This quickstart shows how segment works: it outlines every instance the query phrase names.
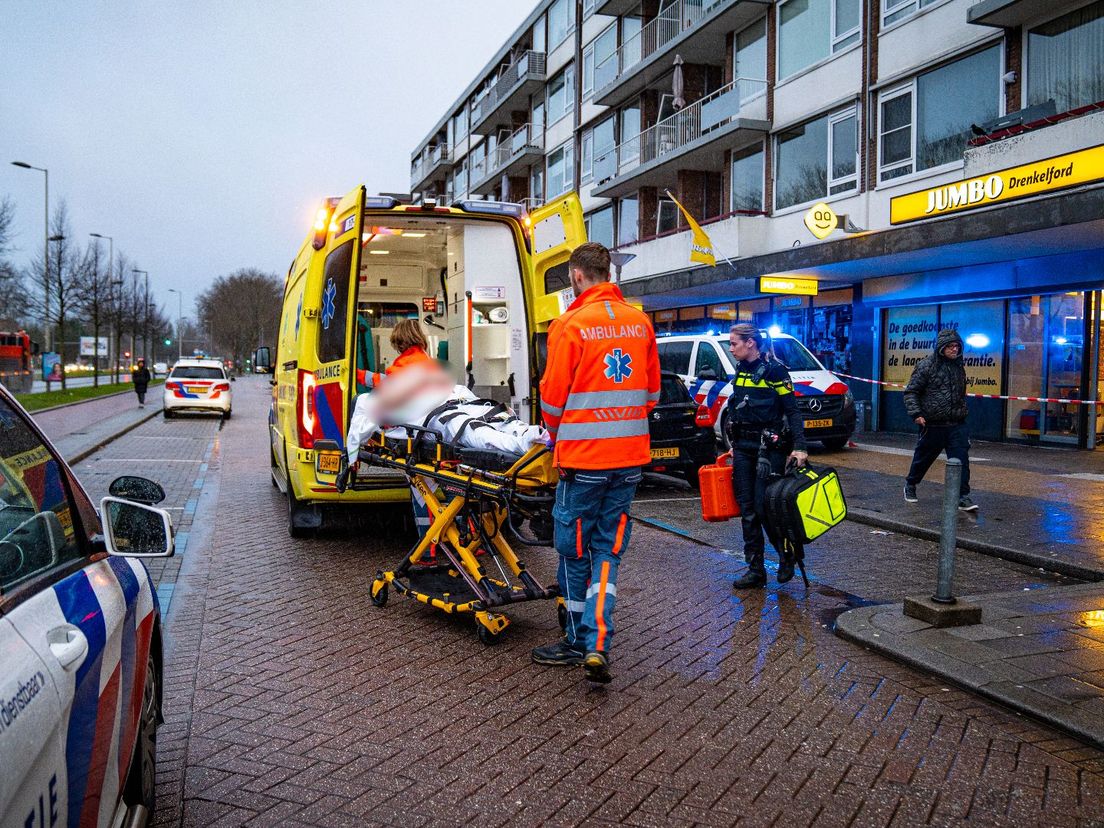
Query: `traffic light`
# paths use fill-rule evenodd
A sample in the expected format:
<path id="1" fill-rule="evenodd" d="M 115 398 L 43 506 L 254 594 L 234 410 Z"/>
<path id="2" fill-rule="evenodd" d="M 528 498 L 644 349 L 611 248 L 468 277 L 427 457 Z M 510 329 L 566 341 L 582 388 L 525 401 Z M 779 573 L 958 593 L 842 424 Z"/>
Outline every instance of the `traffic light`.
<path id="1" fill-rule="evenodd" d="M 124 357 L 129 359 L 131 356 L 131 352 L 129 351 L 124 351 Z"/>
<path id="2" fill-rule="evenodd" d="M 167 346 L 171 346 L 172 342 L 171 338 L 165 338 L 163 343 Z"/>

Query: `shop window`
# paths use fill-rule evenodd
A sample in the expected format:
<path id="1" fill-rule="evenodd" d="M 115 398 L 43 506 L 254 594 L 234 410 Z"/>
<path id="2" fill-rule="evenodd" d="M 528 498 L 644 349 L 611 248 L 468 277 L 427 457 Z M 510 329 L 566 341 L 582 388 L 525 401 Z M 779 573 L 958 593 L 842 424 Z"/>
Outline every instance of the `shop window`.
<path id="1" fill-rule="evenodd" d="M 570 64 L 565 69 L 549 82 L 547 90 L 547 124 L 554 124 L 574 109 L 574 65 Z"/>
<path id="2" fill-rule="evenodd" d="M 778 31 L 778 78 L 782 80 L 858 42 L 860 35 L 860 0 L 786 0 L 780 5 Z"/>
<path id="3" fill-rule="evenodd" d="M 1029 31 L 1027 38 L 1027 106 L 1033 106 L 1054 99 L 1058 113 L 1086 105 L 1104 100 L 1104 75 L 1100 68 L 1104 61 L 1104 2 L 1096 2 L 1067 14 Z"/>
<path id="4" fill-rule="evenodd" d="M 584 218 L 588 241 L 598 242 L 609 248 L 614 247 L 614 236 L 613 205 L 606 207 L 588 214 Z"/>
<path id="5" fill-rule="evenodd" d="M 547 162 L 547 198 L 553 198 L 571 190 L 573 183 L 574 151 L 573 138 L 569 140 L 549 154 Z"/>
<path id="6" fill-rule="evenodd" d="M 764 157 L 763 146 L 759 144 L 733 153 L 731 172 L 731 210 L 761 211 L 763 207 Z"/>
<path id="7" fill-rule="evenodd" d="M 777 135 L 777 158 L 775 208 L 782 209 L 815 201 L 826 197 L 857 189 L 857 143 L 855 136 L 857 121 L 855 108 L 850 108 L 785 130 Z"/>
<path id="8" fill-rule="evenodd" d="M 882 93 L 880 100 L 880 136 L 879 177 L 882 182 L 923 170 L 961 161 L 966 144 L 971 135 L 971 124 L 980 124 L 999 115 L 1001 93 L 1000 70 L 1001 61 L 1000 46 L 995 46 L 926 73 L 903 85 Z"/>

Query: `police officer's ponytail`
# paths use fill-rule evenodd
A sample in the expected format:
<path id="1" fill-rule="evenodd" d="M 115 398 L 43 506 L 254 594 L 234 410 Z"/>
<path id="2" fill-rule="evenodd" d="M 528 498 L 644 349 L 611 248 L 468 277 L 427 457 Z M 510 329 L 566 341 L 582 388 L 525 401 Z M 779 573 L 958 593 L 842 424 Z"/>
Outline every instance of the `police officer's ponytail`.
<path id="1" fill-rule="evenodd" d="M 769 349 L 768 341 L 764 333 L 755 325 L 751 323 L 738 323 L 731 326 L 730 333 L 744 339 L 752 339 L 761 353 L 765 356 Z"/>

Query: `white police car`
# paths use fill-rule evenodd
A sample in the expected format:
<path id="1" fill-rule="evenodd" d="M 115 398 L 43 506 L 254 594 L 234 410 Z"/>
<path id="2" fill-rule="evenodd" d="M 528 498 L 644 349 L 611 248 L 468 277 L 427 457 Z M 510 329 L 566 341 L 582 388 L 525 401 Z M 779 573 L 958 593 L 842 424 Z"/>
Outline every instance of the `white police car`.
<path id="1" fill-rule="evenodd" d="M 171 419 L 179 411 L 204 411 L 220 413 L 225 420 L 232 416 L 232 397 L 231 384 L 233 380 L 219 359 L 180 359 L 174 365 L 164 385 L 163 398 L 163 414 L 165 419 Z"/>
<path id="2" fill-rule="evenodd" d="M 840 378 L 828 370 L 795 338 L 782 332 L 770 337 L 775 356 L 788 367 L 794 386 L 798 407 L 803 417 L 806 439 L 820 441 L 827 449 L 840 449 L 846 445 L 856 426 L 856 413 L 852 392 Z M 710 333 L 695 335 L 662 335 L 657 338 L 657 350 L 662 370 L 675 372 L 681 376 L 697 402 L 710 410 L 718 437 L 727 448 L 728 403 L 733 391 L 731 381 L 735 375 L 735 361 L 728 349 L 728 333 Z"/>
<path id="3" fill-rule="evenodd" d="M 155 734 L 161 711 L 162 639 L 159 605 L 144 564 L 135 558 L 172 555 L 174 542 L 167 512 L 148 505 L 165 497 L 157 483 L 133 477 L 118 478 L 101 504 L 103 520 L 70 469 L 8 392 L 0 387 L 0 826 L 114 826 L 143 824 L 154 806 Z"/>

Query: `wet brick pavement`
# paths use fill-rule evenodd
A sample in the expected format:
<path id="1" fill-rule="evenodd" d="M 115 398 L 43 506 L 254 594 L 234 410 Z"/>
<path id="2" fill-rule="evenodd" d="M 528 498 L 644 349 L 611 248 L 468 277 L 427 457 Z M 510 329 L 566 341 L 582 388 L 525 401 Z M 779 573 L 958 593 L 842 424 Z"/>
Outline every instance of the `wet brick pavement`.
<path id="1" fill-rule="evenodd" d="M 1104 755 L 1054 731 L 833 636 L 828 627 L 841 610 L 929 587 L 931 545 L 850 524 L 809 556 L 816 582 L 807 593 L 799 582 L 742 597 L 731 594 L 729 579 L 740 568 L 732 555 L 639 523 L 620 579 L 614 682 L 605 689 L 587 687 L 578 671 L 535 667 L 528 650 L 558 634 L 551 604 L 519 605 L 499 647 L 484 648 L 468 625 L 395 597 L 381 610 L 366 601 L 367 582 L 375 569 L 398 561 L 403 544 L 370 527 L 308 542 L 289 540 L 284 529 L 286 502 L 269 484 L 264 420 L 267 385 L 238 382 L 234 418 L 217 437 L 203 488 L 214 500 L 196 520 L 214 525 L 204 543 L 189 542 L 169 622 L 165 725 L 159 734 L 158 825 L 499 825 L 621 823 L 635 825 L 725 825 L 1104 824 Z M 971 556 L 959 571 L 1004 591 L 1057 582 L 1047 575 L 989 558 Z M 685 491 L 671 488 L 665 501 L 639 505 L 657 520 L 673 520 Z M 527 555 L 537 575 L 549 577 L 555 562 L 549 549 Z M 735 527 L 709 527 L 728 540 Z"/>

